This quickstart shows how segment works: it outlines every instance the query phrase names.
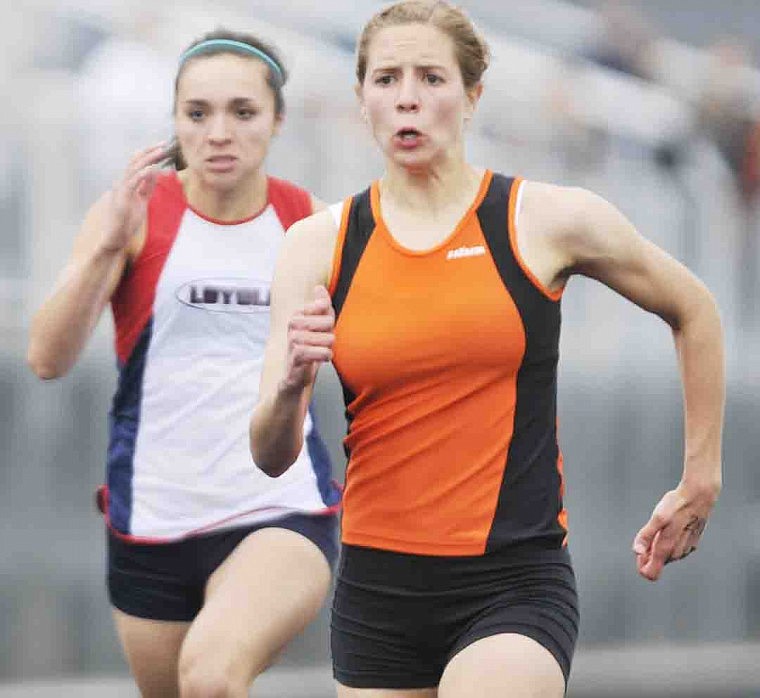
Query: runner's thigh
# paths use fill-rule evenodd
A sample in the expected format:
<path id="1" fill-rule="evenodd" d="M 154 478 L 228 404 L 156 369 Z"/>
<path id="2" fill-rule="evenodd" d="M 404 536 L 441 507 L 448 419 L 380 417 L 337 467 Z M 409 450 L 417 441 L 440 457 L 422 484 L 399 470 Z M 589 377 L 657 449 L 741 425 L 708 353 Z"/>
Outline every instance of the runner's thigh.
<path id="1" fill-rule="evenodd" d="M 316 616 L 324 601 L 330 586 L 330 566 L 325 556 L 314 542 L 297 532 L 280 528 L 262 528 L 248 535 L 208 579 L 204 606 L 192 625 L 185 642 L 180 663 L 180 675 L 197 674 L 212 679 L 218 677 L 236 685 L 248 683 L 270 663 L 281 649 Z"/>
<path id="2" fill-rule="evenodd" d="M 565 682 L 562 670 L 552 653 L 536 641 L 526 636 L 513 633 L 505 633 L 484 638 L 467 646 L 452 658 L 444 671 L 439 687 L 439 698 L 562 698 L 565 691 Z"/>
<path id="3" fill-rule="evenodd" d="M 179 695 L 178 686 L 178 662 L 181 646 L 190 625 L 188 622 L 154 620 L 135 617 L 113 608 L 113 615 L 118 635 L 130 668 L 143 698 L 171 698 Z"/>

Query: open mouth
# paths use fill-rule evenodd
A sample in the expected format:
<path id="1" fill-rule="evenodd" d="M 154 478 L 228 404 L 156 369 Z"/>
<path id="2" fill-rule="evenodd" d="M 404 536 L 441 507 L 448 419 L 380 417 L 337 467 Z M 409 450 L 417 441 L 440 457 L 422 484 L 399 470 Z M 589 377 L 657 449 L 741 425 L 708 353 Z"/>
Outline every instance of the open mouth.
<path id="1" fill-rule="evenodd" d="M 395 135 L 403 142 L 413 142 L 420 138 L 421 133 L 415 129 L 411 128 L 405 128 L 399 130 Z"/>

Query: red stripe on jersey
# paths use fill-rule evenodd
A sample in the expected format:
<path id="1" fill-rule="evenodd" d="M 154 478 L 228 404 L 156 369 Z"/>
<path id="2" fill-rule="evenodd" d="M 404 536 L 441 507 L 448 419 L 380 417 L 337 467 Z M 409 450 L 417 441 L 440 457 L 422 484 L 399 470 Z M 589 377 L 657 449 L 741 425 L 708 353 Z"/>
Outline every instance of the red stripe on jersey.
<path id="1" fill-rule="evenodd" d="M 181 183 L 175 172 L 160 176 L 148 205 L 145 242 L 139 255 L 129 265 L 111 300 L 116 334 L 116 352 L 120 362 L 126 363 L 152 313 L 156 287 L 166 259 L 176 237 L 181 219 L 187 207 Z"/>
<path id="2" fill-rule="evenodd" d="M 268 200 L 272 204 L 279 219 L 285 231 L 294 223 L 306 217 L 310 216 L 313 212 L 311 197 L 308 192 L 289 182 L 272 177 L 268 177 Z"/>

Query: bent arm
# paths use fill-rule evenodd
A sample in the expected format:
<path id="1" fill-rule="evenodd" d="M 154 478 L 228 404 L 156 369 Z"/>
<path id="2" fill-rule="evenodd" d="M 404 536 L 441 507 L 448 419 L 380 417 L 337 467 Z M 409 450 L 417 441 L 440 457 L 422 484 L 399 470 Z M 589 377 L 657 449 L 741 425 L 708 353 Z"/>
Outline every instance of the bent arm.
<path id="1" fill-rule="evenodd" d="M 76 362 L 121 277 L 128 259 L 143 241 L 146 209 L 158 177 L 157 165 L 165 156 L 165 143 L 160 143 L 136 153 L 130 162 L 122 180 L 90 209 L 75 243 L 72 255 L 53 292 L 35 315 L 31 327 L 28 351 L 28 364 L 40 378 L 49 379 L 63 376 Z"/>
<path id="2" fill-rule="evenodd" d="M 319 364 L 331 360 L 334 317 L 330 298 L 325 289 L 329 275 L 336 232 L 330 212 L 321 212 L 295 224 L 288 231 L 285 244 L 279 258 L 272 283 L 270 332 L 264 357 L 259 400 L 252 416 L 250 427 L 250 447 L 254 463 L 267 474 L 275 478 L 285 472 L 296 459 L 303 445 L 303 427 Z"/>
<path id="3" fill-rule="evenodd" d="M 665 252 L 638 234 L 631 223 L 608 202 L 588 192 L 574 190 L 568 194 L 575 224 L 563 232 L 561 248 L 565 256 L 565 274 L 578 273 L 597 279 L 643 308 L 663 318 L 672 328 L 683 388 L 684 402 L 684 460 L 682 477 L 676 488 L 662 497 L 649 521 L 638 533 L 634 542 L 639 573 L 647 579 L 656 580 L 667 562 L 683 558 L 694 550 L 721 489 L 721 456 L 725 393 L 723 332 L 715 300 L 704 284 L 685 267 Z"/>
<path id="4" fill-rule="evenodd" d="M 685 425 L 684 480 L 711 491 L 719 491 L 721 480 L 720 463 L 725 389 L 723 336 L 720 318 L 714 298 L 705 285 L 684 266 L 661 249 L 638 234 L 632 224 L 616 209 L 603 199 L 588 192 L 575 191 L 575 195 L 582 199 L 578 204 L 580 229 L 570 235 L 568 270 L 597 279 L 644 309 L 656 314 L 668 323 L 672 329 L 684 392 Z"/>
<path id="5" fill-rule="evenodd" d="M 32 371 L 43 380 L 64 376 L 74 365 L 84 348 L 123 273 L 128 253 L 123 249 L 113 249 L 103 244 L 102 228 L 110 193 L 103 196 L 89 211 L 74 245 L 74 249 L 51 294 L 43 303 L 33 318 L 30 329 L 27 360 Z"/>

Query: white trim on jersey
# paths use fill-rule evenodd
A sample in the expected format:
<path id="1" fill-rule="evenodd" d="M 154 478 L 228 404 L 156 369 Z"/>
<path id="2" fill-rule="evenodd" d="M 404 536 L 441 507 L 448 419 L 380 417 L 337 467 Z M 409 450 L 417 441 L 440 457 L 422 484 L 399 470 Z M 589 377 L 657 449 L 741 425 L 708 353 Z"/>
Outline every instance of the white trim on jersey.
<path id="1" fill-rule="evenodd" d="M 341 221 L 342 219 L 344 202 L 340 202 L 336 203 L 329 206 L 330 213 L 331 213 L 335 222 L 337 228 L 340 229 Z"/>
<path id="2" fill-rule="evenodd" d="M 517 229 L 521 205 L 523 190 L 524 180 L 521 180 L 518 185 L 518 189 L 516 197 L 515 209 L 514 214 L 514 223 L 515 229 Z"/>

